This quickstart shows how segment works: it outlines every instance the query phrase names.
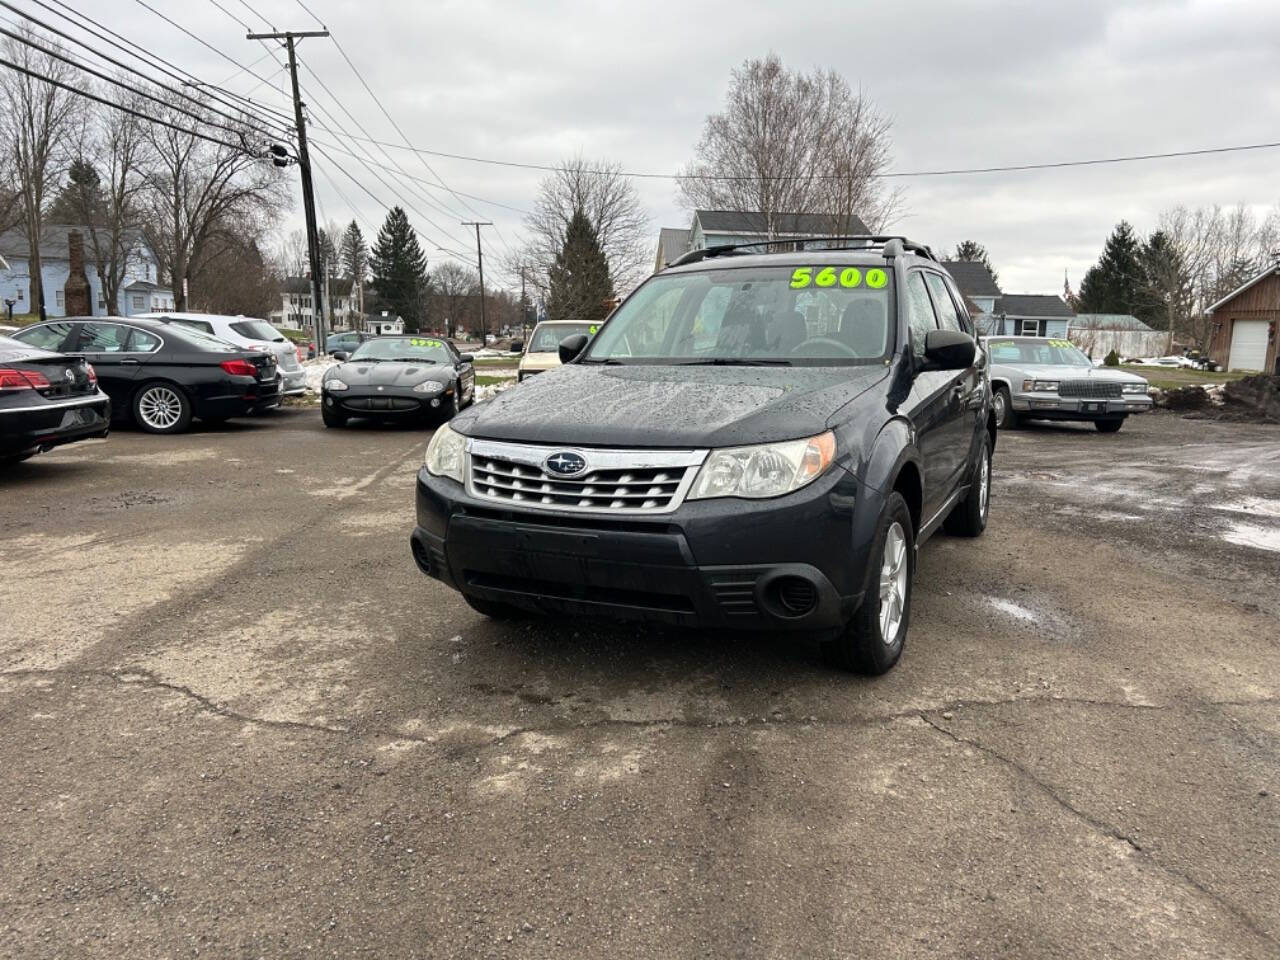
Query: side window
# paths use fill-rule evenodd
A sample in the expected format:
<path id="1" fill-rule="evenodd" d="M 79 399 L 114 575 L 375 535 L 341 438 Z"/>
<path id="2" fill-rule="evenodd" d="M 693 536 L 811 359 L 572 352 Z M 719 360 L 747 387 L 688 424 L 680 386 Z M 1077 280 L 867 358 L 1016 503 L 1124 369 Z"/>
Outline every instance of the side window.
<path id="1" fill-rule="evenodd" d="M 128 344 L 128 352 L 152 352 L 158 348 L 161 342 L 159 337 L 149 332 L 133 327 Z"/>
<path id="2" fill-rule="evenodd" d="M 72 325 L 68 323 L 47 323 L 20 330 L 12 334 L 12 338 L 30 346 L 55 352 L 65 348 L 66 342 L 73 329 Z"/>
<path id="3" fill-rule="evenodd" d="M 940 328 L 963 332 L 959 315 L 947 289 L 943 279 L 940 275 L 931 272 L 925 274 L 926 283 L 932 296 L 938 317 Z"/>
<path id="4" fill-rule="evenodd" d="M 974 332 L 974 319 L 969 314 L 965 299 L 950 276 L 944 278 L 947 289 L 951 292 L 953 302 L 958 306 L 959 318 L 962 328 L 972 336 Z"/>
<path id="5" fill-rule="evenodd" d="M 126 351 L 129 329 L 113 323 L 86 322 L 82 324 L 78 350 L 93 353 L 115 353 Z"/>
<path id="6" fill-rule="evenodd" d="M 923 274 L 919 271 L 914 271 L 909 274 L 907 285 L 908 324 L 910 332 L 912 350 L 917 357 L 923 357 L 925 348 L 925 340 L 927 333 L 938 328 L 937 320 L 927 291 Z"/>

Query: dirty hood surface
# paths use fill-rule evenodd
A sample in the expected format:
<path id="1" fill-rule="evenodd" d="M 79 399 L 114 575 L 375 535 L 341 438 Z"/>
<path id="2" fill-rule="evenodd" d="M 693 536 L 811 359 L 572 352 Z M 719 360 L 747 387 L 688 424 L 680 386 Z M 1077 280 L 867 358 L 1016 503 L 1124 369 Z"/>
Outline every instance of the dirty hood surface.
<path id="1" fill-rule="evenodd" d="M 832 414 L 888 374 L 885 366 L 803 367 L 615 366 L 573 364 L 536 376 L 455 418 L 451 426 L 467 436 L 522 442 L 588 446 L 723 447 L 798 438 L 823 432 Z"/>

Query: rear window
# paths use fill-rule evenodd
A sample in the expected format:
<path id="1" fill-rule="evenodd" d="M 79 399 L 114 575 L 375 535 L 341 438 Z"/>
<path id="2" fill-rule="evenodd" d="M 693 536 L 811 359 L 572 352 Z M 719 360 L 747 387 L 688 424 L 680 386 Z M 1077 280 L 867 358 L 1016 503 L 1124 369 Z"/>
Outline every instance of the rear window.
<path id="1" fill-rule="evenodd" d="M 235 333 L 246 338 L 273 341 L 284 339 L 282 334 L 265 321 L 257 320 L 245 320 L 231 323 L 230 327 Z"/>
<path id="2" fill-rule="evenodd" d="M 180 325 L 175 323 L 165 328 L 166 335 L 171 335 L 186 345 L 202 351 L 223 352 L 237 352 L 245 349 L 194 328 Z"/>
<path id="3" fill-rule="evenodd" d="M 213 334 L 213 328 L 212 324 L 206 321 L 201 321 L 188 318 L 175 318 L 171 322 L 192 328 L 209 334 Z"/>
<path id="4" fill-rule="evenodd" d="M 25 345 L 51 351 L 58 351 L 64 344 L 71 331 L 70 323 L 57 322 L 43 324 L 18 331 L 12 334 L 13 339 L 17 340 Z"/>

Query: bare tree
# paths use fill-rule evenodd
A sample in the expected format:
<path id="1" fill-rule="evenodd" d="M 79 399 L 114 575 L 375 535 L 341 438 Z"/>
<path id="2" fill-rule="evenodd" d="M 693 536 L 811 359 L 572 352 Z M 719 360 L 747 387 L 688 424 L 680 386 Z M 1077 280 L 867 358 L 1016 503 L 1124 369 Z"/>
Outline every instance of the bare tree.
<path id="1" fill-rule="evenodd" d="M 780 215 L 800 212 L 830 216 L 833 230 L 847 230 L 850 217 L 857 216 L 874 230 L 880 230 L 898 214 L 902 195 L 886 187 L 883 177 L 889 163 L 891 124 L 862 93 L 854 91 L 834 69 L 806 74 L 787 70 L 775 54 L 762 59 L 748 60 L 732 72 L 724 111 L 708 116 L 692 163 L 682 171 L 679 194 L 689 208 L 719 209 L 760 214 L 759 230 L 772 236 L 781 230 Z"/>
<path id="2" fill-rule="evenodd" d="M 213 266 L 220 256 L 229 255 L 264 236 L 289 202 L 278 170 L 240 148 L 206 142 L 186 131 L 192 121 L 176 111 L 166 111 L 171 127 L 147 125 L 147 139 L 155 153 L 155 163 L 146 183 L 145 200 L 148 212 L 146 234 L 151 246 L 170 281 L 176 310 L 185 309 L 184 279 L 193 287 L 201 281 L 202 271 Z"/>
<path id="3" fill-rule="evenodd" d="M 459 330 L 467 328 L 472 302 L 476 299 L 479 289 L 479 279 L 477 274 L 468 268 L 451 261 L 444 261 L 432 271 L 429 280 L 431 298 L 434 302 L 431 312 L 443 318 L 446 336 L 456 336 Z"/>
<path id="4" fill-rule="evenodd" d="M 605 161 L 590 161 L 579 156 L 562 162 L 559 169 L 542 181 L 538 199 L 524 222 L 530 238 L 525 248 L 504 264 L 508 273 L 518 279 L 523 268 L 526 281 L 545 297 L 549 289 L 549 273 L 564 245 L 567 228 L 576 211 L 581 210 L 592 224 L 609 265 L 610 277 L 616 290 L 627 291 L 648 273 L 652 258 L 648 234 L 649 221 L 632 181 L 623 174 L 619 165 Z"/>
<path id="5" fill-rule="evenodd" d="M 59 179 L 81 105 L 75 95 L 39 78 L 44 77 L 66 84 L 74 84 L 79 78 L 71 66 L 17 39 L 6 37 L 0 45 L 6 59 L 31 72 L 34 76 L 14 70 L 0 71 L 0 148 L 5 150 L 16 182 L 20 212 L 20 225 L 28 241 L 31 303 L 44 319 L 45 309 L 40 244 L 46 196 Z M 55 42 L 24 26 L 17 30 L 21 35 L 48 48 L 61 50 Z"/>
<path id="6" fill-rule="evenodd" d="M 96 174 L 93 180 L 75 179 L 62 194 L 76 222 L 87 227 L 90 253 L 99 279 L 100 291 L 109 315 L 118 315 L 120 291 L 131 260 L 136 257 L 140 236 L 141 213 L 140 200 L 154 155 L 142 120 L 124 110 L 104 109 L 85 112 L 78 151 L 78 163 L 90 165 Z M 146 106 L 145 100 L 136 94 L 104 84 L 98 92 L 123 107 L 137 111 Z"/>

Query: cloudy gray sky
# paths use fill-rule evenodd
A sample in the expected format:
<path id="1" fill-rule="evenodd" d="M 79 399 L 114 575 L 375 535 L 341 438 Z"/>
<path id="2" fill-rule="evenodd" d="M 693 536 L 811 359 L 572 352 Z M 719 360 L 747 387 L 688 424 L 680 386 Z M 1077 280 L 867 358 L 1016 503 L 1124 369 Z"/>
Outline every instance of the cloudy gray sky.
<path id="1" fill-rule="evenodd" d="M 731 67 L 772 50 L 793 68 L 835 67 L 893 119 L 894 169 L 906 171 L 1104 157 L 1280 140 L 1280 4 L 1273 0 L 1130 2 L 843 2 L 631 3 L 489 0 L 411 3 L 388 0 L 305 0 L 333 32 L 411 141 L 420 148 L 545 164 L 575 153 L 617 161 L 632 171 L 671 172 L 688 161 L 706 115 L 720 108 Z M 1280 200 L 1280 149 L 1078 169 L 903 180 L 908 212 L 895 228 L 940 248 L 970 237 L 986 244 L 1009 292 L 1059 292 L 1065 268 L 1076 286 L 1114 223 L 1122 217 L 1149 232 L 1161 210 L 1176 204 L 1250 203 L 1263 211 Z M 259 83 L 151 15 L 134 0 L 106 0 L 95 8 L 114 28 L 203 77 L 243 92 Z M 454 189 L 518 209 L 530 208 L 540 173 L 446 159 L 431 159 L 432 168 Z M 329 40 L 307 40 L 301 55 L 376 138 L 399 139 Z M 148 0 L 244 64 L 265 54 L 213 0 Z M 259 28 L 315 28 L 296 0 L 217 0 L 231 13 Z M 320 176 L 316 185 L 326 218 L 380 223 L 385 211 L 332 167 L 345 200 Z M 519 240 L 520 213 L 473 199 L 468 210 L 437 189 L 441 202 L 472 220 L 476 211 L 499 225 L 485 242 L 495 256 Z M 671 180 L 637 181 L 654 227 L 688 225 Z M 467 233 L 399 184 L 397 191 L 450 234 L 410 214 L 415 225 L 441 245 L 466 249 Z M 352 159 L 346 168 L 380 198 L 392 194 Z M 392 151 L 407 172 L 430 177 L 413 153 Z M 327 95 L 316 89 L 312 100 L 346 120 Z M 282 106 L 287 103 L 267 85 L 252 94 Z M 267 59 L 253 68 L 266 76 L 276 67 Z"/>

